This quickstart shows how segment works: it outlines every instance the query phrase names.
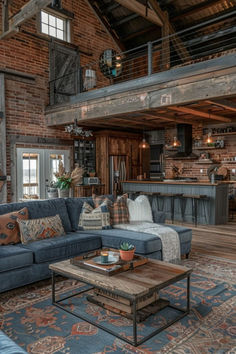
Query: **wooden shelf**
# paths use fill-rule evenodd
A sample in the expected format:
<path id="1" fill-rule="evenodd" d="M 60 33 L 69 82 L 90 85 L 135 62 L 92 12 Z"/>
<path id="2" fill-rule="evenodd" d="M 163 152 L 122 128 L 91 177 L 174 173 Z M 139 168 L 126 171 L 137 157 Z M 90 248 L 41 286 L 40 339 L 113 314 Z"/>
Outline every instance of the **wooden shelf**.
<path id="1" fill-rule="evenodd" d="M 197 161 L 194 163 L 199 164 L 212 164 L 216 162 L 209 160 L 206 160 L 208 161 L 201 160 L 203 161 Z"/>
<path id="2" fill-rule="evenodd" d="M 226 161 L 224 160 L 220 162 L 223 164 L 231 164 L 234 163 L 232 164 L 236 163 L 236 161 Z"/>
<path id="3" fill-rule="evenodd" d="M 202 150 L 217 149 L 223 149 L 225 148 L 210 146 L 211 147 L 207 146 L 202 147 L 204 146 L 200 147 L 193 147 L 193 150 Z"/>
<path id="4" fill-rule="evenodd" d="M 223 136 L 232 135 L 236 135 L 236 131 L 232 132 L 218 133 L 212 134 L 212 136 Z"/>

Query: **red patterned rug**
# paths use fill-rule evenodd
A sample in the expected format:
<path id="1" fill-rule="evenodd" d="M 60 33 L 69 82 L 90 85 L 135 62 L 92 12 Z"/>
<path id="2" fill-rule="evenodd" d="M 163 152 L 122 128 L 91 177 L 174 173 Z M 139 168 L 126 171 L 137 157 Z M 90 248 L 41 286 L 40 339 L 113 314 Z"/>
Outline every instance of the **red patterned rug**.
<path id="1" fill-rule="evenodd" d="M 192 309 L 190 314 L 164 331 L 149 340 L 142 345 L 136 348 L 113 336 L 51 305 L 51 286 L 50 281 L 44 281 L 10 291 L 0 295 L 0 328 L 10 337 L 28 352 L 36 354 L 51 354 L 55 353 L 74 354 L 136 353 L 140 354 L 161 353 L 197 354 L 212 353 L 222 354 L 226 353 L 231 354 L 236 353 L 236 310 L 235 306 L 236 282 L 236 263 L 229 260 L 193 253 L 189 260 L 183 260 L 183 265 L 193 268 L 191 305 Z M 97 306 L 84 301 L 84 310 L 99 321 L 105 321 L 123 332 L 130 326 L 129 320 L 104 310 Z M 65 280 L 61 278 L 56 282 L 57 293 L 64 293 L 82 286 L 82 284 L 71 280 Z M 170 296 L 174 294 L 180 303 L 182 290 L 185 285 L 180 282 L 178 286 L 169 287 L 165 295 Z M 165 320 L 165 316 L 158 313 L 153 320 Z M 145 331 L 145 326 L 140 323 L 140 329 Z"/>

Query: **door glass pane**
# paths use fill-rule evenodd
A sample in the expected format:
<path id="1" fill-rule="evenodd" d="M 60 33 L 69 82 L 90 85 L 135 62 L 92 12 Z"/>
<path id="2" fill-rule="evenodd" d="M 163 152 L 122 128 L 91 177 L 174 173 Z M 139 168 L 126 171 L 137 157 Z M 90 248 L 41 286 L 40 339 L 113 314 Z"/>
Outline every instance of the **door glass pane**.
<path id="1" fill-rule="evenodd" d="M 62 161 L 64 167 L 64 155 L 60 154 L 50 154 L 50 181 L 52 182 L 57 180 L 55 176 L 55 173 L 58 172 L 59 168 L 59 162 Z"/>
<path id="2" fill-rule="evenodd" d="M 38 199 L 39 197 L 39 156 L 38 154 L 28 153 L 24 153 L 23 156 L 23 198 L 26 199 Z"/>

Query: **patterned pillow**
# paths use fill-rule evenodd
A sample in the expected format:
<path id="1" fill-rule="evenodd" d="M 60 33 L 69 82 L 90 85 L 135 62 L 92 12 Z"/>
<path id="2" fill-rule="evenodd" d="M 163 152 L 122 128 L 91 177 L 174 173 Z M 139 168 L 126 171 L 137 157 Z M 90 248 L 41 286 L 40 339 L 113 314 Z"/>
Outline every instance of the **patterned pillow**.
<path id="1" fill-rule="evenodd" d="M 21 237 L 21 242 L 24 244 L 35 241 L 48 238 L 53 238 L 57 236 L 60 236 L 65 234 L 64 228 L 63 228 L 61 219 L 59 215 L 55 215 L 55 216 L 36 219 L 24 220 L 17 219 L 17 221 L 19 225 Z"/>
<path id="2" fill-rule="evenodd" d="M 110 223 L 110 215 L 107 203 L 107 201 L 104 201 L 99 207 L 95 208 L 92 207 L 89 203 L 85 202 L 84 202 L 80 216 L 79 222 L 78 227 L 79 225 L 79 229 L 86 230 L 94 230 L 109 229 L 111 228 Z"/>
<path id="3" fill-rule="evenodd" d="M 92 195 L 95 207 L 98 207 L 101 203 L 105 201 L 107 204 L 109 209 L 110 215 L 110 221 L 111 225 L 123 223 L 129 223 L 129 213 L 127 204 L 128 194 L 126 193 L 121 196 L 117 197 L 117 201 L 113 202 L 105 196 L 102 196 Z"/>
<path id="4" fill-rule="evenodd" d="M 14 244 L 20 242 L 20 232 L 19 227 L 16 219 L 20 219 L 24 220 L 28 219 L 28 210 L 25 206 L 24 208 L 18 211 L 11 212 L 6 214 L 0 215 L 0 245 Z"/>
<path id="5" fill-rule="evenodd" d="M 112 225 L 116 224 L 120 224 L 129 223 L 129 213 L 127 205 L 127 200 L 128 196 L 129 195 L 125 194 L 120 197 L 118 197 L 116 201 L 110 205 L 109 206 L 109 207 L 111 222 Z"/>

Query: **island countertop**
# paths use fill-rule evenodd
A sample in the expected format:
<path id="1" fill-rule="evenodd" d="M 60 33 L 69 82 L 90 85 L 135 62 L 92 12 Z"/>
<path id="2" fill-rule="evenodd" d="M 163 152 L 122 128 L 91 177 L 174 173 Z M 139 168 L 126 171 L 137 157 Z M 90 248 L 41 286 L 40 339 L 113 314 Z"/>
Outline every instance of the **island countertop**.
<path id="1" fill-rule="evenodd" d="M 167 218 L 171 220 L 171 210 L 174 206 L 174 219 L 180 221 L 193 222 L 194 216 L 193 199 L 197 196 L 202 196 L 206 197 L 200 201 L 197 206 L 198 222 L 201 224 L 226 224 L 228 220 L 228 191 L 230 183 L 235 183 L 235 181 L 218 181 L 214 183 L 210 183 L 209 181 L 173 180 L 167 179 L 163 181 L 143 180 L 130 180 L 121 182 L 124 193 L 128 192 L 132 196 L 140 194 L 148 194 L 151 202 L 156 204 L 155 209 L 165 211 Z M 175 198 L 171 200 L 171 196 L 175 196 Z"/>
<path id="2" fill-rule="evenodd" d="M 184 184 L 191 185 L 197 185 L 216 186 L 222 184 L 227 184 L 236 183 L 236 181 L 218 181 L 214 183 L 212 183 L 208 181 L 198 181 L 180 180 L 167 180 L 169 179 L 161 181 L 147 180 L 132 180 L 122 181 L 122 183 L 128 183 L 147 184 L 169 184 L 186 185 Z"/>

